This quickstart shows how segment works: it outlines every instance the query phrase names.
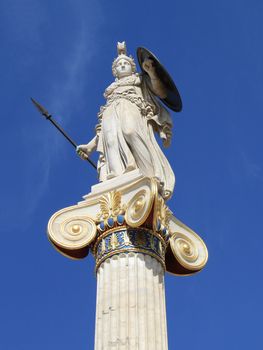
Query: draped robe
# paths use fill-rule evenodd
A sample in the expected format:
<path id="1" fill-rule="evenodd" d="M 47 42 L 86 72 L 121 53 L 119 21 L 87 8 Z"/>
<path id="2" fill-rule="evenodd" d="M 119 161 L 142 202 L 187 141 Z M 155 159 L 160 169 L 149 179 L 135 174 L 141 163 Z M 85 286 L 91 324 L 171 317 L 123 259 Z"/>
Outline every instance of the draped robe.
<path id="1" fill-rule="evenodd" d="M 99 123 L 96 128 L 97 132 L 97 150 L 100 154 L 98 165 L 99 179 L 102 181 L 118 176 L 126 172 L 139 168 L 142 174 L 145 176 L 157 179 L 164 198 L 169 198 L 173 191 L 175 182 L 175 177 L 172 169 L 170 165 L 159 146 L 155 138 L 154 132 L 160 133 L 172 128 L 172 122 L 169 112 L 165 109 L 148 88 L 142 76 L 133 73 L 131 76 L 117 80 L 106 89 L 104 95 L 107 101 L 98 114 Z"/>

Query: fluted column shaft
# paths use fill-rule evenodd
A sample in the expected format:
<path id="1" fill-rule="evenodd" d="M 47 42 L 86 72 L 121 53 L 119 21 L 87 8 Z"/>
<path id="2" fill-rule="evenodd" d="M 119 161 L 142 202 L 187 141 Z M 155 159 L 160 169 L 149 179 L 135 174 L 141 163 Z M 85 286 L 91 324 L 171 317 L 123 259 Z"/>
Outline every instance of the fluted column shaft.
<path id="1" fill-rule="evenodd" d="M 167 336 L 164 279 L 164 271 L 163 267 L 157 259 L 149 255 L 135 252 L 123 253 L 110 257 L 101 264 L 97 271 L 97 300 L 96 321 L 95 350 L 108 350 L 112 349 L 125 350 L 167 350 Z"/>

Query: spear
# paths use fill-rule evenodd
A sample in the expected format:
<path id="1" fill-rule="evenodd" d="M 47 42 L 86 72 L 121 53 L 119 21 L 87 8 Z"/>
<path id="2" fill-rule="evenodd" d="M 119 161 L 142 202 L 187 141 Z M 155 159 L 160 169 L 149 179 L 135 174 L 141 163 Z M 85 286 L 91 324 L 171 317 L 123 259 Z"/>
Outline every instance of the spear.
<path id="1" fill-rule="evenodd" d="M 31 100 L 40 113 L 56 127 L 63 135 L 74 147 L 75 149 L 77 148 L 77 144 L 73 141 L 57 123 L 52 117 L 46 109 L 35 100 L 32 97 Z M 86 159 L 96 170 L 97 168 L 93 161 L 91 160 L 87 157 Z"/>

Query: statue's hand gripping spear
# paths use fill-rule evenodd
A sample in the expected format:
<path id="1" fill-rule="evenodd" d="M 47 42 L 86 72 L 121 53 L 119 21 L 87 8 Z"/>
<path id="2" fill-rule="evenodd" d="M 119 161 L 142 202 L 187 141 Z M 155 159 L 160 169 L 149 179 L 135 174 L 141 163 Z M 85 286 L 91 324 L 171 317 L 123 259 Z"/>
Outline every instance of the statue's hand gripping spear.
<path id="1" fill-rule="evenodd" d="M 32 98 L 31 99 L 31 100 L 40 113 L 56 127 L 63 135 L 73 146 L 75 149 L 76 150 L 78 151 L 76 143 L 68 136 L 65 132 L 57 123 L 52 117 L 47 110 L 36 101 Z M 96 170 L 97 168 L 93 161 L 89 159 L 87 154 L 86 154 L 82 151 L 80 149 L 80 152 L 82 152 L 82 158 L 85 158 Z"/>

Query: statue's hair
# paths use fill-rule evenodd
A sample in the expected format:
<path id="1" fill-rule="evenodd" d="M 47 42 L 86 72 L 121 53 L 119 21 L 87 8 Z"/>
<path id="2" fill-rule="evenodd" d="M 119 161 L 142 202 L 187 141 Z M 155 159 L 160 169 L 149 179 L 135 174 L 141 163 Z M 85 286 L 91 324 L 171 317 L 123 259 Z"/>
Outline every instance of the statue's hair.
<path id="1" fill-rule="evenodd" d="M 132 73 L 135 73 L 136 71 L 136 65 L 133 58 L 131 57 L 133 56 L 128 56 L 124 54 L 120 54 L 113 62 L 112 67 L 112 73 L 114 77 L 117 77 L 117 73 L 116 68 L 117 64 L 120 59 L 124 59 L 128 61 L 131 65 L 132 69 Z"/>

